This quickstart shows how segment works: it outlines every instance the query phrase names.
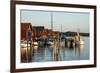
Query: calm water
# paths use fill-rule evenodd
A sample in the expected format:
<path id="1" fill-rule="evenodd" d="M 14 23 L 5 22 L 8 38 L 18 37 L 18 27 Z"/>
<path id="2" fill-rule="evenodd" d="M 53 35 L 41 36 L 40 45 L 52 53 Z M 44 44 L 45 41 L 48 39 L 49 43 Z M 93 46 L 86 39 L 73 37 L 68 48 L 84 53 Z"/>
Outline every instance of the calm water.
<path id="1" fill-rule="evenodd" d="M 63 46 L 59 48 L 53 49 L 56 47 L 50 46 L 42 47 L 34 46 L 31 59 L 30 58 L 30 62 L 38 62 L 53 61 L 67 61 L 71 60 L 69 61 L 74 60 L 88 60 L 89 58 L 89 46 L 90 48 L 89 43 L 89 37 L 83 37 L 83 38 L 85 42 L 85 43 L 86 44 L 82 45 L 72 48 L 66 48 Z"/>

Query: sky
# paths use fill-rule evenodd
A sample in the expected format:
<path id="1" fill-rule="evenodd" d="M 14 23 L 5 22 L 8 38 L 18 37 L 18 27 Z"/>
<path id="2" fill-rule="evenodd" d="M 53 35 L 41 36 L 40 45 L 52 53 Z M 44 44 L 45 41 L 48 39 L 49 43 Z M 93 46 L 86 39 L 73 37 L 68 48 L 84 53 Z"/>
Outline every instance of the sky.
<path id="1" fill-rule="evenodd" d="M 62 27 L 62 32 L 73 31 L 77 32 L 75 31 L 77 31 L 89 33 L 90 17 L 89 19 L 90 15 L 91 14 L 84 12 L 85 13 L 81 12 L 59 12 L 55 11 L 57 12 L 53 11 L 52 12 L 50 11 L 42 11 L 28 10 L 21 10 L 21 23 L 24 22 L 28 22 L 32 24 L 32 26 L 45 26 L 45 28 L 51 29 L 51 12 L 53 15 L 52 19 L 53 17 L 53 30 L 56 31 L 61 31 L 61 25 Z"/>

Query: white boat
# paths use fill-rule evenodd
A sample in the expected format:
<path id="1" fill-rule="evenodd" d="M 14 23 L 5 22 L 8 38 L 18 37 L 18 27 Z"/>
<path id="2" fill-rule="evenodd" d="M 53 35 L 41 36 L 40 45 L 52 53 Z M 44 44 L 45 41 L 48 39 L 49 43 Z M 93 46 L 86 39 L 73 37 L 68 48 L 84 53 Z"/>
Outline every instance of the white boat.
<path id="1" fill-rule="evenodd" d="M 80 38 L 79 44 L 84 44 L 84 41 L 81 39 Z"/>
<path id="2" fill-rule="evenodd" d="M 76 41 L 75 44 L 78 45 L 84 45 L 84 41 L 82 40 L 78 41 Z"/>
<path id="3" fill-rule="evenodd" d="M 63 47 L 65 46 L 65 41 L 60 41 L 60 46 Z"/>
<path id="4" fill-rule="evenodd" d="M 46 44 L 50 45 L 54 45 L 54 42 L 52 41 L 48 41 L 48 43 Z"/>
<path id="5" fill-rule="evenodd" d="M 38 42 L 33 42 L 34 47 L 35 46 L 38 46 L 39 45 Z"/>
<path id="6" fill-rule="evenodd" d="M 84 45 L 84 41 L 78 32 L 77 31 L 77 35 L 75 37 L 75 44 L 78 45 Z"/>
<path id="7" fill-rule="evenodd" d="M 29 42 L 28 44 L 28 46 L 26 42 L 27 41 L 21 41 L 21 48 L 31 47 L 30 46 Z"/>

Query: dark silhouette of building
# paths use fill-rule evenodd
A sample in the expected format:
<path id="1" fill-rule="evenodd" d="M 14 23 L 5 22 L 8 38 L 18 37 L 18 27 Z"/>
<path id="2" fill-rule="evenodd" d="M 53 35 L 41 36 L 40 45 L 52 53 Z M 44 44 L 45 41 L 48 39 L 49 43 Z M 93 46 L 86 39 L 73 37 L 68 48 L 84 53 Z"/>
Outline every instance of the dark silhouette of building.
<path id="1" fill-rule="evenodd" d="M 44 30 L 44 26 L 33 26 L 33 29 L 32 27 L 34 34 L 35 32 L 35 37 L 40 37 L 40 35 Z"/>

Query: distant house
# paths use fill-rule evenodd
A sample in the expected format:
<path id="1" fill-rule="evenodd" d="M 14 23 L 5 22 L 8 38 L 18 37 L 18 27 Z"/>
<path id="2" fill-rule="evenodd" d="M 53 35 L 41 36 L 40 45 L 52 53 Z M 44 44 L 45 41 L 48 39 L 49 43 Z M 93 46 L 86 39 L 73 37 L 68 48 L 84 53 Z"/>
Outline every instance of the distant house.
<path id="1" fill-rule="evenodd" d="M 32 30 L 32 26 L 31 23 L 21 23 L 21 40 L 26 40 L 26 33 L 29 27 L 30 26 Z"/>
<path id="2" fill-rule="evenodd" d="M 35 34 L 35 37 L 40 37 L 41 32 L 45 31 L 44 30 L 44 26 L 33 26 L 32 29 Z"/>

